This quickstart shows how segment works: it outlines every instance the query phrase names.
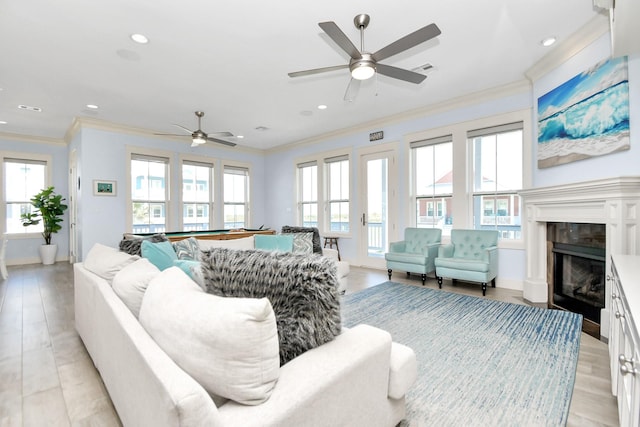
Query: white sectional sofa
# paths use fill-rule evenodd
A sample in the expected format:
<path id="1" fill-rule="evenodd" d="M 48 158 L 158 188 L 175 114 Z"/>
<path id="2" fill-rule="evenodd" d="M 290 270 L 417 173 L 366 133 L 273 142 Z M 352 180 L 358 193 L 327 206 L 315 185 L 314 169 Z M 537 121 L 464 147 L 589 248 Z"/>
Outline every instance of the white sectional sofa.
<path id="1" fill-rule="evenodd" d="M 416 379 L 416 358 L 412 350 L 393 341 L 388 332 L 366 325 L 345 329 L 331 341 L 304 353 L 282 366 L 277 365 L 277 380 L 263 403 L 248 405 L 210 395 L 198 381 L 184 370 L 164 351 L 113 289 L 112 282 L 119 272 L 138 259 L 111 248 L 102 247 L 99 255 L 89 253 L 84 263 L 74 264 L 75 308 L 76 328 L 101 376 L 124 426 L 230 426 L 395 426 L 405 417 L 405 394 Z M 154 278 L 148 292 L 144 293 L 140 318 L 151 313 L 145 300 L 153 286 L 161 286 L 164 273 L 184 281 L 186 287 L 202 292 L 202 298 L 213 297 L 201 290 L 177 267 L 171 267 Z M 190 307 L 181 307 L 183 321 L 191 314 Z"/>

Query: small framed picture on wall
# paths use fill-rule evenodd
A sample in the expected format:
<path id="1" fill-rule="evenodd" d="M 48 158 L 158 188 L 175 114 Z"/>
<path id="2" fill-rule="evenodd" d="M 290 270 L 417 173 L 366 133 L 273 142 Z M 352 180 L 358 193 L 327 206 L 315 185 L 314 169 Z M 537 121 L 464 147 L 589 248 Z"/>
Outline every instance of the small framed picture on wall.
<path id="1" fill-rule="evenodd" d="M 94 195 L 99 196 L 114 196 L 117 194 L 117 190 L 116 181 L 110 180 L 93 180 L 93 189 Z"/>

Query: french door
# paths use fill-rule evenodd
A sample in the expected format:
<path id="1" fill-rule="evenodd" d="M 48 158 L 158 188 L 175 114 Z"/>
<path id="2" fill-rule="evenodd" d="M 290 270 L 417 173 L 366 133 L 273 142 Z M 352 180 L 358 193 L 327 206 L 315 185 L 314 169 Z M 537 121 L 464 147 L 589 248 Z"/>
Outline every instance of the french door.
<path id="1" fill-rule="evenodd" d="M 395 234 L 395 227 L 397 215 L 397 199 L 396 194 L 397 182 L 396 159 L 396 144 L 387 145 L 364 149 L 359 152 L 359 160 L 361 175 L 359 181 L 359 204 L 361 211 L 359 216 L 360 238 L 358 256 L 360 265 L 368 267 L 384 269 L 386 264 L 384 256 L 388 249 L 389 241 L 389 236 Z"/>

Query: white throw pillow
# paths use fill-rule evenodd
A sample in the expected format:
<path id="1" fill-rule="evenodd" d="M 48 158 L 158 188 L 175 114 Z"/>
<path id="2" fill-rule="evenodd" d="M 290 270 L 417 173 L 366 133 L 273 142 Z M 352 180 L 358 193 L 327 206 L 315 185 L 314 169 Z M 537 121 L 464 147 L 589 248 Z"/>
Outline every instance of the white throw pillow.
<path id="1" fill-rule="evenodd" d="M 131 311 L 137 319 L 138 318 L 144 294 L 151 280 L 159 274 L 161 271 L 146 258 L 142 258 L 126 266 L 115 275 L 112 282 L 112 286 L 114 291 Z"/>
<path id="2" fill-rule="evenodd" d="M 250 237 L 235 239 L 224 240 L 204 239 L 199 239 L 198 242 L 201 251 L 207 250 L 213 248 L 223 248 L 239 250 L 254 249 L 254 236 L 248 236 Z"/>
<path id="3" fill-rule="evenodd" d="M 270 397 L 279 375 L 279 349 L 275 315 L 268 299 L 232 298 L 221 297 L 206 293 L 181 270 L 176 266 L 163 271 L 151 281 L 144 296 L 139 319 L 141 324 L 158 344 L 180 367 L 197 381 L 210 393 L 248 405 L 259 405 Z"/>
<path id="4" fill-rule="evenodd" d="M 99 243 L 95 243 L 88 253 L 83 263 L 84 267 L 88 270 L 101 277 L 111 283 L 115 275 L 124 267 L 140 259 L 138 255 L 130 255 L 115 248 L 103 245 Z"/>

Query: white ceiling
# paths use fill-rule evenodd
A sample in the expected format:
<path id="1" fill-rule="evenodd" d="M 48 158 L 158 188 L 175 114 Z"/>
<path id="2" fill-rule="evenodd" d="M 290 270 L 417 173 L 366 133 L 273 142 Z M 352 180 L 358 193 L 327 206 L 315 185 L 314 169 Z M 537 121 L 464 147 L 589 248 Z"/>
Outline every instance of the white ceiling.
<path id="1" fill-rule="evenodd" d="M 245 136 L 238 144 L 263 150 L 298 141 L 524 79 L 524 72 L 553 49 L 540 46 L 541 39 L 553 35 L 561 42 L 599 14 L 590 0 L 450 0 L 446 1 L 370 0 L 275 1 L 135 0 L 0 0 L 0 122 L 0 132 L 62 139 L 76 116 L 162 133 L 181 133 L 174 123 L 193 129 L 197 127 L 194 110 L 206 111 L 201 127 L 205 132 L 226 131 Z M 288 72 L 347 63 L 349 58 L 318 26 L 319 22 L 334 21 L 359 48 L 359 33 L 352 20 L 359 13 L 368 13 L 372 20 L 365 32 L 365 50 L 372 52 L 434 21 L 443 33 L 437 38 L 385 60 L 385 64 L 410 69 L 429 63 L 435 66 L 423 83 L 416 85 L 381 76 L 363 82 L 358 98 L 352 104 L 342 100 L 350 78 L 348 69 L 294 79 L 287 77 Z M 147 45 L 135 44 L 128 36 L 139 32 L 151 39 Z M 42 113 L 17 109 L 19 104 L 41 107 Z M 87 110 L 86 103 L 100 106 L 96 111 Z M 329 106 L 326 110 L 317 110 L 319 103 Z"/>

